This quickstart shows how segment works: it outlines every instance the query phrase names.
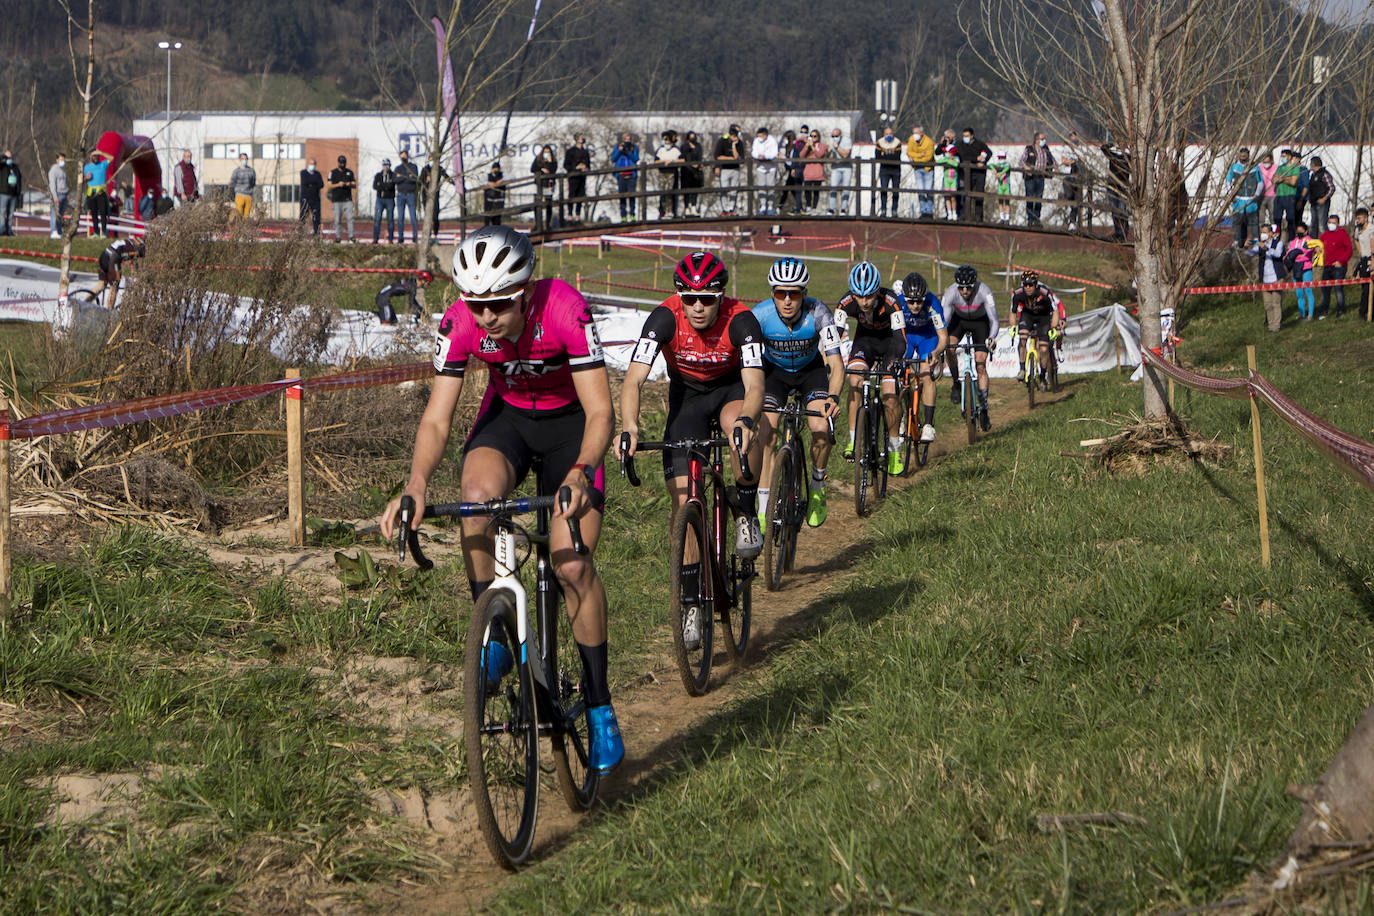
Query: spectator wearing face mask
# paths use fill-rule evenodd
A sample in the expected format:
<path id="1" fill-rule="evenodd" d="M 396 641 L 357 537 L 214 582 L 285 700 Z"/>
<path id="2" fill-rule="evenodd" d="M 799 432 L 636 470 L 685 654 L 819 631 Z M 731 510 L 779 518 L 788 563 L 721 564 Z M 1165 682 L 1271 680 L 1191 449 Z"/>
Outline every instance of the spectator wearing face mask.
<path id="1" fill-rule="evenodd" d="M 912 133 L 906 144 L 906 153 L 912 167 L 914 184 L 917 191 L 917 219 L 933 219 L 933 196 L 930 192 L 934 185 L 935 144 L 932 138 L 926 135 L 921 124 L 913 127 Z"/>
<path id="2" fill-rule="evenodd" d="M 1284 260 L 1285 248 L 1277 225 L 1265 225 L 1260 228 L 1257 240 L 1252 241 L 1247 253 L 1257 258 L 1258 281 L 1263 284 L 1282 283 L 1286 275 Z M 1261 293 L 1266 315 L 1266 324 L 1269 332 L 1277 332 L 1281 327 L 1282 293 L 1278 290 L 1268 290 Z"/>
<path id="3" fill-rule="evenodd" d="M 1349 234 L 1341 224 L 1340 217 L 1333 214 L 1327 217 L 1326 231 L 1320 236 L 1323 252 L 1322 280 L 1338 280 L 1346 278 L 1348 266 L 1353 253 L 1353 246 Z M 1318 320 L 1323 320 L 1327 317 L 1331 293 L 1334 289 L 1336 300 L 1336 317 L 1342 317 L 1345 311 L 1345 286 L 1323 286 L 1321 290 L 1321 298 L 1317 314 Z"/>
<path id="4" fill-rule="evenodd" d="M 1355 212 L 1353 231 L 1351 232 L 1353 245 L 1352 259 L 1356 265 L 1353 276 L 1358 278 L 1367 279 L 1371 276 L 1371 257 L 1374 253 L 1374 224 L 1370 224 L 1368 208 L 1360 207 Z M 1359 317 L 1369 320 L 1369 283 L 1360 284 L 1361 297 Z"/>
<path id="5" fill-rule="evenodd" d="M 303 222 L 309 217 L 312 222 L 312 234 L 318 238 L 320 234 L 322 205 L 321 195 L 324 185 L 324 177 L 318 172 L 315 158 L 309 158 L 305 167 L 300 173 L 300 212 L 299 219 Z"/>
<path id="6" fill-rule="evenodd" d="M 0 235 L 14 235 L 12 220 L 23 191 L 22 173 L 10 150 L 6 149 L 0 157 Z"/>
<path id="7" fill-rule="evenodd" d="M 254 199 L 254 191 L 256 184 L 256 172 L 250 164 L 246 153 L 240 153 L 239 158 L 239 165 L 231 172 L 230 183 L 231 189 L 234 195 L 234 208 L 240 218 L 246 218 L 251 215 Z"/>
<path id="8" fill-rule="evenodd" d="M 1028 227 L 1040 227 L 1043 203 L 1039 200 L 1044 198 L 1045 184 L 1046 178 L 1055 172 L 1056 165 L 1055 158 L 1048 146 L 1045 134 L 1037 131 L 1031 143 L 1024 148 L 1020 163 L 1023 172 L 1024 190 L 1026 201 L 1026 223 Z"/>
<path id="9" fill-rule="evenodd" d="M 740 164 L 744 161 L 746 154 L 745 144 L 740 135 L 740 125 L 731 123 L 726 133 L 717 139 L 713 153 L 715 163 L 716 183 L 719 188 L 739 188 L 742 179 Z M 739 191 L 735 190 L 722 190 L 720 194 L 721 216 L 734 216 L 738 206 Z"/>
<path id="10" fill-rule="evenodd" d="M 961 216 L 967 218 L 971 215 L 973 222 L 983 222 L 988 164 L 992 158 L 992 151 L 981 139 L 977 138 L 972 127 L 965 127 L 958 148 L 962 189 L 970 193 L 971 199 L 971 208 L 966 206 L 960 208 Z"/>
<path id="11" fill-rule="evenodd" d="M 375 196 L 373 234 L 372 239 L 374 244 L 378 243 L 383 219 L 387 226 L 387 244 L 394 243 L 396 182 L 390 158 L 383 158 L 382 167 L 373 177 L 373 188 Z"/>
<path id="12" fill-rule="evenodd" d="M 852 145 L 846 138 L 842 129 L 838 127 L 832 129 L 828 155 L 833 163 L 830 174 L 829 215 L 849 216 L 851 189 L 853 183 L 853 169 L 849 162 L 852 152 Z"/>
<path id="13" fill-rule="evenodd" d="M 398 241 L 404 244 L 406 240 L 405 233 L 407 210 L 409 214 L 412 241 L 419 241 L 418 227 L 417 198 L 419 179 L 419 171 L 411 161 L 407 150 L 399 150 L 399 163 L 394 170 L 396 183 L 396 197 L 397 217 L 399 232 Z"/>
<path id="14" fill-rule="evenodd" d="M 65 156 L 59 152 L 48 173 L 49 194 L 51 203 L 50 220 L 50 234 L 53 239 L 61 237 L 62 222 L 69 208 L 69 183 L 65 168 Z"/>

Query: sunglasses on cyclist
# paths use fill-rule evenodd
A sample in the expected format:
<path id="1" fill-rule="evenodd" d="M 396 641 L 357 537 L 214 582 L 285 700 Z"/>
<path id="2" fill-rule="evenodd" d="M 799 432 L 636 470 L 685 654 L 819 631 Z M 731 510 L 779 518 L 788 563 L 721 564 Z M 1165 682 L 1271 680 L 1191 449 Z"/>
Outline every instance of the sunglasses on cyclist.
<path id="1" fill-rule="evenodd" d="M 801 300 L 805 298 L 806 291 L 804 287 L 801 288 L 774 288 L 772 293 L 774 298 L 780 300 Z"/>
<path id="2" fill-rule="evenodd" d="M 481 315 L 484 310 L 490 310 L 493 315 L 500 315 L 505 313 L 515 306 L 520 300 L 520 294 L 513 296 L 491 299 L 464 300 L 469 310 L 475 315 Z"/>
<path id="3" fill-rule="evenodd" d="M 975 287 L 971 285 L 958 285 L 957 289 L 962 292 L 969 292 L 974 291 Z"/>
<path id="4" fill-rule="evenodd" d="M 708 306 L 719 302 L 723 294 L 712 292 L 703 292 L 701 293 L 680 293 L 680 299 L 684 305 L 704 305 Z"/>

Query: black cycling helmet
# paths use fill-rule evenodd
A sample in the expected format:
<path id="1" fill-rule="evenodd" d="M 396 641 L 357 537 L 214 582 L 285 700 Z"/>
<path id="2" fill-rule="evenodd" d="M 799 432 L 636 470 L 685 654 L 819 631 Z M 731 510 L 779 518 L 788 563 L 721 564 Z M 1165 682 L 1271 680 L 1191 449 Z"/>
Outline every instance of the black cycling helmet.
<path id="1" fill-rule="evenodd" d="M 1039 276 L 1037 272 L 1033 270 L 1027 269 L 1022 272 L 1020 280 L 1022 286 L 1035 285 L 1039 285 Z"/>
<path id="2" fill-rule="evenodd" d="M 965 287 L 972 287 L 977 285 L 979 281 L 977 270 L 970 265 L 962 265 L 956 269 L 954 276 L 956 286 Z"/>
<path id="3" fill-rule="evenodd" d="M 927 281 L 920 273 L 913 271 L 904 278 L 902 286 L 903 297 L 910 303 L 920 305 L 924 300 L 928 291 Z"/>

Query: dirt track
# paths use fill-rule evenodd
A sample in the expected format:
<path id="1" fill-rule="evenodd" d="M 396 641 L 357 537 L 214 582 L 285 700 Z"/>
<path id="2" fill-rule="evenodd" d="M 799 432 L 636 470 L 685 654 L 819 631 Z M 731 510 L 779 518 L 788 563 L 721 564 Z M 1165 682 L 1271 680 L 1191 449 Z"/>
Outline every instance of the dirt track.
<path id="1" fill-rule="evenodd" d="M 803 632 L 827 594 L 844 585 L 853 574 L 854 560 L 867 550 L 867 522 L 855 514 L 851 487 L 839 483 L 832 488 L 828 521 L 821 529 L 803 529 L 799 541 L 797 567 L 778 592 L 770 593 L 758 581 L 753 593 L 753 634 L 748 664 L 732 667 L 718 649 L 711 693 L 693 699 L 684 692 L 671 656 L 671 639 L 665 630 L 654 648 L 652 667 L 629 685 L 614 684 L 617 710 L 626 746 L 626 762 L 602 784 L 599 804 L 613 809 L 619 800 L 640 794 L 677 763 L 681 745 L 693 727 L 767 671 L 768 662 Z M 493 896 L 508 874 L 493 863 L 479 835 L 465 793 L 452 793 L 461 797 L 429 800 L 430 812 L 425 801 L 413 797 L 397 805 L 394 813 L 421 824 L 430 820 L 435 831 L 433 852 L 448 864 L 432 885 L 379 887 L 368 893 L 369 904 L 397 915 L 427 916 L 473 911 Z M 549 777 L 541 798 L 534 858 L 547 860 L 569 841 L 585 816 L 570 814 Z M 936 415 L 944 422 L 927 468 L 908 478 L 891 480 L 894 487 L 919 486 L 925 474 L 939 473 L 939 458 L 955 449 L 967 446 L 962 428 L 951 424 L 952 414 L 946 402 Z M 1023 388 L 1009 381 L 995 381 L 991 401 L 994 426 L 991 435 L 1027 412 Z M 1044 400 L 1069 398 L 1067 391 Z M 446 822 L 434 825 L 436 813 Z"/>

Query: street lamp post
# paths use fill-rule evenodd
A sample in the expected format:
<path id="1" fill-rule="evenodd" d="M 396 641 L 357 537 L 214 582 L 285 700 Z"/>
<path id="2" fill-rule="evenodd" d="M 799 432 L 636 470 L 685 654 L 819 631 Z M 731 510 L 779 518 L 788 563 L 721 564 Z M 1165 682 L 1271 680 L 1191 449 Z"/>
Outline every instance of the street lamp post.
<path id="1" fill-rule="evenodd" d="M 169 170 L 175 167 L 176 156 L 170 133 L 170 129 L 172 117 L 171 108 L 171 64 L 172 52 L 182 48 L 182 42 L 158 41 L 158 48 L 166 51 L 167 60 L 166 67 L 166 105 L 165 109 L 166 131 L 166 140 L 168 151 Z"/>

